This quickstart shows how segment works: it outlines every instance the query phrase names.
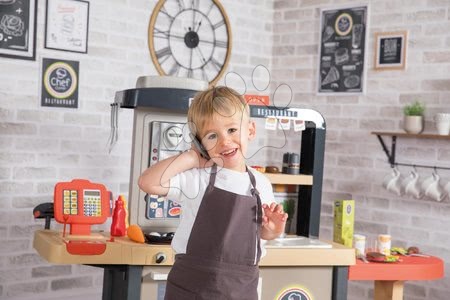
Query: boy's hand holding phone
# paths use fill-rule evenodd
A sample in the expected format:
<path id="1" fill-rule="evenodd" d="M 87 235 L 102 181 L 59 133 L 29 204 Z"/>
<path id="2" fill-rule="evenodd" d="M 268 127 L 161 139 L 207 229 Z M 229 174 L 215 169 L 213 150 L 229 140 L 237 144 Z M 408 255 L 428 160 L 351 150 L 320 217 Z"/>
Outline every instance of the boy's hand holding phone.
<path id="1" fill-rule="evenodd" d="M 211 158 L 197 137 L 191 133 L 189 133 L 189 135 L 192 140 L 192 148 L 198 156 L 199 162 L 198 168 L 204 168 L 211 167 L 215 162 L 218 166 L 222 166 L 221 161 L 213 161 L 215 160 Z"/>
<path id="2" fill-rule="evenodd" d="M 189 134 L 190 138 L 192 139 L 192 143 L 197 151 L 201 156 L 207 160 L 208 160 L 212 159 L 209 157 L 209 155 L 206 150 L 203 146 L 200 141 L 194 134 L 190 133 Z"/>

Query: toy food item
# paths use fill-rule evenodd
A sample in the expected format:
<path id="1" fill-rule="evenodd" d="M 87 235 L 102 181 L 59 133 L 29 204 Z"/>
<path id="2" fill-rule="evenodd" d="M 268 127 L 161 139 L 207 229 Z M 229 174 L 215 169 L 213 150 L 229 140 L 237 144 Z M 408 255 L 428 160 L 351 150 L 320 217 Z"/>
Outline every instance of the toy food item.
<path id="1" fill-rule="evenodd" d="M 418 247 L 413 246 L 411 247 L 410 247 L 407 249 L 407 253 L 410 254 L 418 254 L 420 252 Z"/>
<path id="2" fill-rule="evenodd" d="M 366 258 L 371 261 L 383 262 L 384 261 L 386 257 L 385 255 L 378 252 L 369 252 L 367 253 L 366 254 Z"/>
<path id="3" fill-rule="evenodd" d="M 170 207 L 168 214 L 169 212 L 169 215 L 173 217 L 174 216 L 179 216 L 181 212 L 181 208 L 179 207 L 172 207 L 171 209 Z"/>
<path id="4" fill-rule="evenodd" d="M 394 254 L 406 255 L 407 254 L 407 250 L 405 248 L 401 247 L 392 247 L 391 249 L 391 253 Z"/>
<path id="5" fill-rule="evenodd" d="M 266 173 L 278 173 L 280 172 L 278 167 L 274 166 L 267 166 L 265 169 Z"/>
<path id="6" fill-rule="evenodd" d="M 127 236 L 132 240 L 139 243 L 145 243 L 145 238 L 143 233 L 141 229 L 138 225 L 130 225 L 127 230 Z"/>
<path id="7" fill-rule="evenodd" d="M 252 168 L 262 173 L 266 172 L 265 171 L 265 167 L 261 166 L 251 166 Z"/>
<path id="8" fill-rule="evenodd" d="M 388 255 L 387 257 L 386 255 L 384 262 L 395 262 L 399 261 L 399 257 L 394 255 Z"/>
<path id="9" fill-rule="evenodd" d="M 374 262 L 377 262 L 390 263 L 399 261 L 399 257 L 394 255 L 385 255 L 378 252 L 367 252 L 366 255 L 367 260 Z"/>

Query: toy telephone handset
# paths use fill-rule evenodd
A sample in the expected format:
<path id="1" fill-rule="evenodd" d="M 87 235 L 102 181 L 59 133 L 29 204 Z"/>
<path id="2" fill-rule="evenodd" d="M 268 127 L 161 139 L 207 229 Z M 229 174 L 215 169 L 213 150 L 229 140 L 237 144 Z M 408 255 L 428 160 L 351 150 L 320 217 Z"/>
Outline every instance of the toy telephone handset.
<path id="1" fill-rule="evenodd" d="M 191 133 L 189 133 L 189 135 L 191 138 L 193 143 L 200 153 L 202 157 L 208 160 L 210 160 L 211 159 L 203 145 L 201 143 L 196 136 Z"/>
<path id="2" fill-rule="evenodd" d="M 110 215 L 110 192 L 101 184 L 95 183 L 82 179 L 75 179 L 70 182 L 60 182 L 55 185 L 54 194 L 54 216 L 56 221 L 64 224 L 64 229 L 66 224 L 71 224 L 70 234 L 77 235 L 90 235 L 90 225 L 95 224 L 103 224 Z"/>

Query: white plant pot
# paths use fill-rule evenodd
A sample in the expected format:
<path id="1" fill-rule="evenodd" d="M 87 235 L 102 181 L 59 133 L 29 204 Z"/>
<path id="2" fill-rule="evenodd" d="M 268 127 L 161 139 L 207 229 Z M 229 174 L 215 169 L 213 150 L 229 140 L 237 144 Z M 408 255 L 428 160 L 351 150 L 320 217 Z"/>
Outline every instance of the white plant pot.
<path id="1" fill-rule="evenodd" d="M 418 134 L 422 132 L 424 128 L 424 120 L 423 116 L 404 116 L 404 123 L 403 125 L 404 129 L 407 133 L 414 134 Z"/>

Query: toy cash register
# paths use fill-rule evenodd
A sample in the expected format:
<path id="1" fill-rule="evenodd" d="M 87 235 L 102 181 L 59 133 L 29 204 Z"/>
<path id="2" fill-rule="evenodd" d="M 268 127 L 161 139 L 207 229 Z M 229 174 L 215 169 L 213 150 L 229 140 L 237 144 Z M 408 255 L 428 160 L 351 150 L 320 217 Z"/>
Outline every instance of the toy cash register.
<path id="1" fill-rule="evenodd" d="M 54 216 L 56 221 L 64 224 L 64 232 L 66 224 L 70 224 L 70 235 L 90 235 L 91 231 L 91 225 L 104 223 L 110 215 L 110 192 L 101 184 L 95 183 L 82 179 L 75 179 L 70 182 L 60 182 L 56 184 L 54 192 Z"/>

